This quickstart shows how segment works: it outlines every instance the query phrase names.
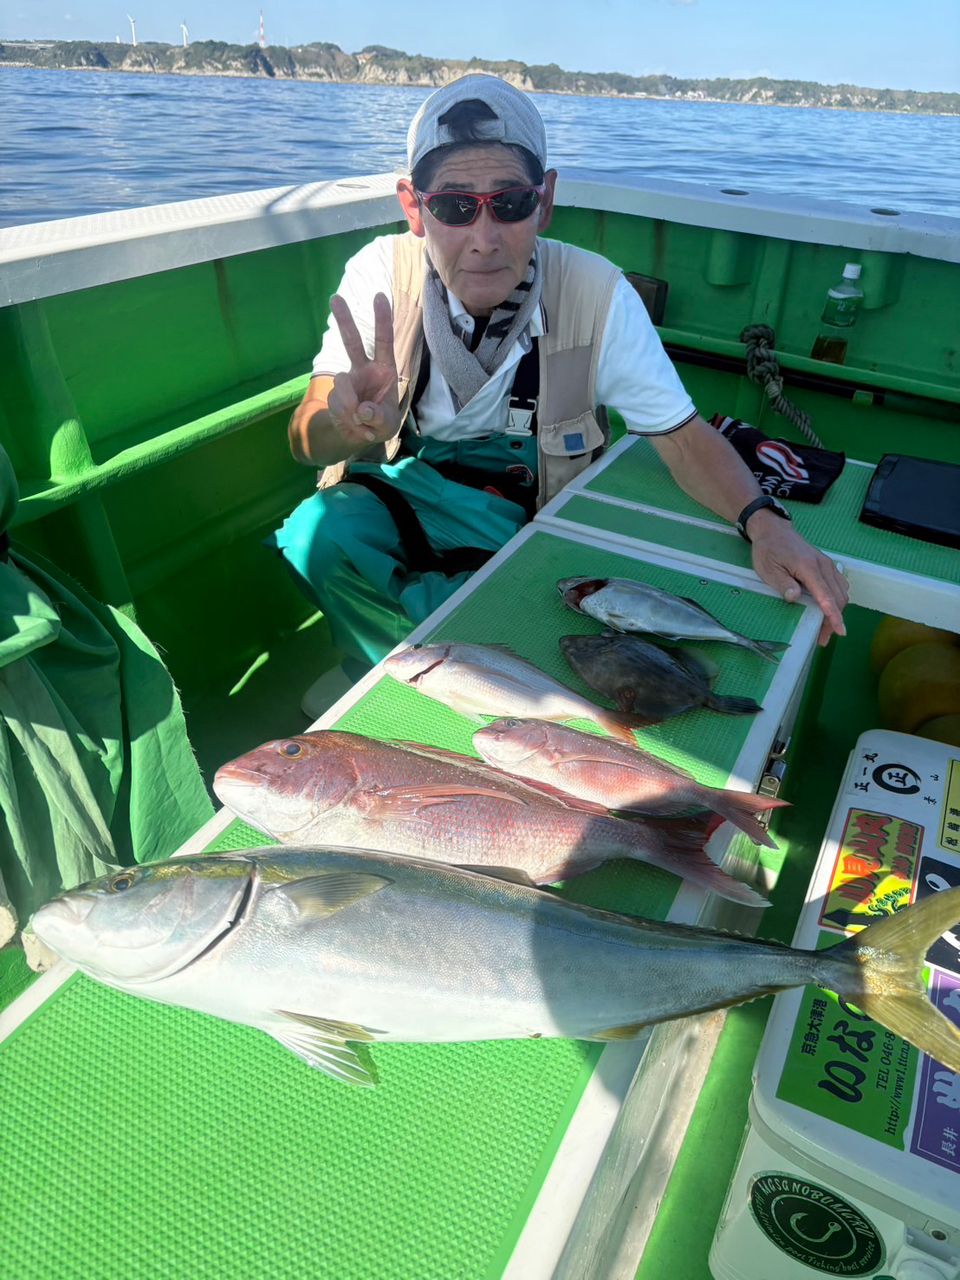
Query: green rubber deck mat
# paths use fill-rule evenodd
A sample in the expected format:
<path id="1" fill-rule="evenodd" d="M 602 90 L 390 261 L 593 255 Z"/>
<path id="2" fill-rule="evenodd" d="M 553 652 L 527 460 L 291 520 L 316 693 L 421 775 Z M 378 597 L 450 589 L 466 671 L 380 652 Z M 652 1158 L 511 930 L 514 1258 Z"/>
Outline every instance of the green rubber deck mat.
<path id="1" fill-rule="evenodd" d="M 727 532 L 720 539 L 708 530 L 670 520 L 665 530 L 662 518 L 573 495 L 556 509 L 554 516 L 621 535 L 679 546 L 686 550 L 747 568 L 750 563 L 749 549 L 742 539 L 729 536 L 729 526 L 678 488 L 648 441 L 638 439 L 583 487 L 583 493 L 651 506 L 681 516 L 689 516 L 712 522 Z M 837 556 L 847 557 L 949 583 L 960 583 L 960 557 L 954 549 L 921 541 L 861 523 L 858 518 L 874 468 L 848 460 L 843 471 L 820 504 L 790 503 L 792 521 L 807 540 Z"/>
<path id="2" fill-rule="evenodd" d="M 353 1089 L 310 1069 L 261 1033 L 185 1010 L 157 1005 L 109 990 L 78 974 L 0 1044 L 3 1194 L 0 1198 L 0 1276 L 29 1275 L 44 1280 L 194 1280 L 206 1277 L 355 1280 L 492 1280 L 502 1274 L 600 1052 L 599 1046 L 563 1041 L 373 1046 L 377 1088 Z M 559 635 L 598 628 L 561 603 L 554 582 L 570 574 L 632 574 L 683 594 L 692 592 L 731 625 L 770 639 L 789 640 L 801 611 L 778 600 L 695 579 L 538 531 L 436 628 L 436 638 L 509 643 L 523 656 L 580 689 L 556 648 Z M 377 736 L 409 738 L 469 752 L 471 723 L 385 676 L 341 716 L 340 726 Z M 643 732 L 643 743 L 719 785 L 741 748 L 749 720 L 699 711 Z M 614 863 L 566 886 L 563 892 L 581 901 L 662 918 L 669 912 L 679 881 L 636 863 Z M 741 650 L 713 645 L 722 664 L 718 689 L 762 698 L 777 668 Z M 214 847 L 247 847 L 264 842 L 253 830 L 235 822 Z"/>

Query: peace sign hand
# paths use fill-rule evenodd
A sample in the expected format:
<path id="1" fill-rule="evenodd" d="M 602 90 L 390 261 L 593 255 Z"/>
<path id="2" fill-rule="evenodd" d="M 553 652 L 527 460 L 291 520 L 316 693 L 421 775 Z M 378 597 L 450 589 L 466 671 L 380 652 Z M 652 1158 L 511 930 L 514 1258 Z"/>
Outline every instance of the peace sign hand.
<path id="1" fill-rule="evenodd" d="M 388 440 L 398 431 L 400 423 L 397 368 L 395 358 L 392 312 L 389 300 L 382 292 L 374 297 L 375 340 L 373 360 L 367 355 L 359 332 L 347 302 L 337 294 L 330 299 L 330 306 L 350 362 L 350 370 L 337 374 L 327 400 L 327 409 L 330 419 L 351 452 Z"/>

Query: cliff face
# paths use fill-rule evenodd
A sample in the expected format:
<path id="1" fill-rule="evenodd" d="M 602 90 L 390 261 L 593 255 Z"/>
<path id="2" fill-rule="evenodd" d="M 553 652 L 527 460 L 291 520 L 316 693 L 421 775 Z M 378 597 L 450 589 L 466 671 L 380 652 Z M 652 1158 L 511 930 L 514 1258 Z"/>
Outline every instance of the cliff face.
<path id="1" fill-rule="evenodd" d="M 444 60 L 430 58 L 372 45 L 356 54 L 346 53 L 333 43 L 317 42 L 291 48 L 198 41 L 186 47 L 156 43 L 124 44 L 37 41 L 0 43 L 0 66 L 239 76 L 437 88 L 469 72 L 483 71 L 496 74 L 523 90 L 603 96 L 621 96 L 947 114 L 960 114 L 960 94 L 936 93 L 864 88 L 850 85 L 827 86 L 805 81 L 705 79 L 683 80 L 664 75 L 633 77 L 618 73 L 567 72 L 555 64 L 529 66 L 518 61 Z"/>

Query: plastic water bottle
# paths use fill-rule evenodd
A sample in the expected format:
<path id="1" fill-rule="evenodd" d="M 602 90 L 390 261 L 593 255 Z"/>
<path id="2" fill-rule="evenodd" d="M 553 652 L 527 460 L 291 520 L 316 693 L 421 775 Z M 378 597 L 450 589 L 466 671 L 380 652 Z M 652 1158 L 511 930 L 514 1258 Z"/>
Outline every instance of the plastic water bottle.
<path id="1" fill-rule="evenodd" d="M 861 265 L 854 263 L 849 263 L 844 266 L 841 280 L 829 289 L 827 295 L 821 318 L 822 322 L 832 327 L 849 327 L 855 323 L 859 307 L 864 295 L 858 283 L 861 272 Z"/>

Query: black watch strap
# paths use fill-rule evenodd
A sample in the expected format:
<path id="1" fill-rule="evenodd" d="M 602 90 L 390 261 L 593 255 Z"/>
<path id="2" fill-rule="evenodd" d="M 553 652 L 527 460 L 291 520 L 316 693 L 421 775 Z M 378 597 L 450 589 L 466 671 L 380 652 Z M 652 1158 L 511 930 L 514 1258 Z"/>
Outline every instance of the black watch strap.
<path id="1" fill-rule="evenodd" d="M 753 514 L 759 510 L 766 509 L 771 509 L 780 517 L 789 521 L 791 517 L 785 507 L 776 499 L 769 495 L 761 495 L 746 505 L 740 513 L 736 522 L 736 527 L 741 536 L 749 543 L 751 540 L 746 530 L 746 523 Z"/>

